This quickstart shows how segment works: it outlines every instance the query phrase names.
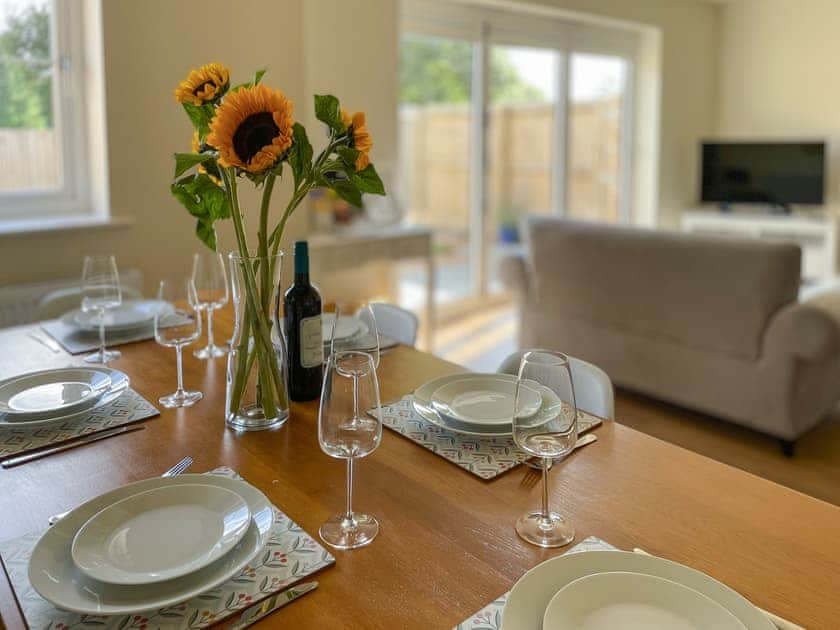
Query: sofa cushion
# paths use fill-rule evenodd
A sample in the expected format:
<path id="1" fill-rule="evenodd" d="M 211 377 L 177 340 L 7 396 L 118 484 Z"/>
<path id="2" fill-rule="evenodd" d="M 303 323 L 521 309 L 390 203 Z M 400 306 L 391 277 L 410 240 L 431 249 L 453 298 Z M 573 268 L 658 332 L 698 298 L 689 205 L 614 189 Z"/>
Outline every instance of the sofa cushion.
<path id="1" fill-rule="evenodd" d="M 759 356 L 764 329 L 773 313 L 797 297 L 800 274 L 800 251 L 797 245 L 728 238 L 720 238 L 575 222 L 552 217 L 531 217 L 527 222 L 526 236 L 529 242 L 535 296 L 543 317 L 557 318 L 565 314 L 636 334 L 752 360 Z"/>

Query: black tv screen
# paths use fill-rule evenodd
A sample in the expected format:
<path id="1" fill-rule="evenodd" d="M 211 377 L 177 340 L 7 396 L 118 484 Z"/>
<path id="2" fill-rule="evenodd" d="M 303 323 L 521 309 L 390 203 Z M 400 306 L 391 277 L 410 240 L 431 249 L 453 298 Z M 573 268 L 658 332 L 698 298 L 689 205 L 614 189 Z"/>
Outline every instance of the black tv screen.
<path id="1" fill-rule="evenodd" d="M 701 202 L 750 203 L 785 206 L 791 204 L 822 204 L 824 199 L 825 142 L 795 143 L 791 142 L 769 143 L 741 142 L 716 143 L 704 142 L 702 148 Z"/>

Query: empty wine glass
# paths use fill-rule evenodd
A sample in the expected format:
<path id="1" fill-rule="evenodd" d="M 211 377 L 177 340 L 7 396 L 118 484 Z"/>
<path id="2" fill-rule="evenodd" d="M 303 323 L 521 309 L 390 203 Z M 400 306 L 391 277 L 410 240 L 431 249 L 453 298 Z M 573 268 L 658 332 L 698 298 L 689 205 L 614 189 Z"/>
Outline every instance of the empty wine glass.
<path id="1" fill-rule="evenodd" d="M 319 529 L 320 536 L 324 542 L 338 549 L 353 549 L 367 545 L 375 538 L 379 530 L 379 524 L 373 516 L 354 512 L 352 506 L 354 460 L 369 454 L 377 448 L 381 440 L 382 428 L 378 382 L 373 358 L 365 352 L 347 351 L 332 354 L 327 362 L 319 410 L 318 435 L 321 448 L 327 455 L 347 460 L 347 483 L 346 506 L 344 513 L 331 517 Z M 374 410 L 372 417 L 366 410 Z"/>
<path id="2" fill-rule="evenodd" d="M 227 304 L 229 297 L 228 285 L 223 256 L 219 253 L 212 252 L 196 253 L 193 260 L 192 277 L 198 297 L 198 310 L 207 312 L 207 345 L 192 352 L 194 356 L 201 359 L 206 359 L 224 356 L 228 352 L 227 348 L 215 345 L 213 330 L 213 312 Z"/>
<path id="3" fill-rule="evenodd" d="M 525 354 L 521 361 L 515 391 L 513 426 L 513 438 L 521 449 L 534 456 L 543 458 L 542 476 L 543 482 L 541 510 L 529 512 L 519 518 L 516 524 L 516 531 L 526 542 L 543 547 L 558 547 L 570 543 L 574 538 L 574 528 L 565 518 L 549 509 L 548 477 L 554 459 L 572 451 L 577 438 L 577 411 L 574 390 L 568 357 L 559 353 L 533 351 Z M 542 405 L 536 412 L 521 400 L 526 394 L 525 389 L 535 391 L 542 397 Z"/>
<path id="4" fill-rule="evenodd" d="M 100 347 L 98 351 L 83 358 L 85 362 L 105 364 L 121 356 L 121 352 L 114 350 L 106 350 L 105 343 L 105 315 L 107 310 L 118 307 L 122 302 L 122 295 L 116 262 L 114 255 L 97 255 L 84 258 L 81 285 L 81 310 L 87 314 L 95 313 L 98 322 Z"/>
<path id="5" fill-rule="evenodd" d="M 324 338 L 329 340 L 328 354 L 350 351 L 361 351 L 370 355 L 374 363 L 374 367 L 378 368 L 380 360 L 380 337 L 373 308 L 368 304 L 357 309 L 354 316 L 346 316 L 342 313 L 349 310 L 336 306 L 334 314 L 324 314 L 323 318 L 328 324 L 328 335 Z"/>
<path id="6" fill-rule="evenodd" d="M 201 333 L 201 316 L 198 310 L 198 300 L 194 283 L 189 277 L 179 281 L 163 280 L 159 283 L 158 299 L 160 303 L 154 316 L 154 332 L 157 343 L 163 346 L 175 348 L 177 365 L 177 390 L 173 393 L 159 398 L 159 403 L 168 408 L 191 406 L 203 397 L 201 391 L 185 391 L 183 387 L 182 362 L 182 347 L 196 341 Z"/>

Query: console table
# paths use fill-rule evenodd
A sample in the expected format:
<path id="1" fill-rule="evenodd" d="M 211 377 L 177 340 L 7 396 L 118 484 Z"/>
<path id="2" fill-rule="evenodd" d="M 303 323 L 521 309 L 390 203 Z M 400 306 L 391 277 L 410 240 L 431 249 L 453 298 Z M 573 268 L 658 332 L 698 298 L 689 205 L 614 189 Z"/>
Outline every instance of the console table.
<path id="1" fill-rule="evenodd" d="M 368 227 L 363 230 L 351 230 L 329 233 L 317 233 L 309 235 L 309 245 L 313 266 L 317 265 L 320 274 L 346 270 L 350 260 L 354 266 L 382 260 L 389 261 L 423 258 L 426 262 L 425 330 L 424 335 L 427 350 L 432 351 L 435 322 L 435 303 L 434 296 L 435 286 L 432 232 L 429 228 L 417 226 L 399 226 L 384 228 Z"/>
<path id="2" fill-rule="evenodd" d="M 802 277 L 806 280 L 825 280 L 836 275 L 838 240 L 837 217 L 825 215 L 807 216 L 794 214 L 786 215 L 779 215 L 745 212 L 690 211 L 682 215 L 681 226 L 683 231 L 699 234 L 731 236 L 766 240 L 792 242 L 799 245 L 802 251 Z"/>

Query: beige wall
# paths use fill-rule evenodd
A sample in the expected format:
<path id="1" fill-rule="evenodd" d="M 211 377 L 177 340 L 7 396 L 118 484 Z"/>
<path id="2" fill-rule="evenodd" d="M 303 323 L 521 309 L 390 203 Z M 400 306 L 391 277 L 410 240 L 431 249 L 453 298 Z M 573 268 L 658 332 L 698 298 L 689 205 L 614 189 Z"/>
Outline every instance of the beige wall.
<path id="1" fill-rule="evenodd" d="M 826 139 L 829 144 L 828 165 L 836 164 L 840 155 L 840 86 L 837 63 L 840 58 L 840 39 L 837 35 L 837 27 L 840 22 L 840 3 L 835 0 L 799 0 L 795 3 L 785 0 L 738 0 L 722 7 L 721 26 L 720 82 L 716 131 L 720 136 L 767 139 Z M 828 172 L 827 201 L 830 206 L 840 205 L 840 179 L 835 169 Z"/>

